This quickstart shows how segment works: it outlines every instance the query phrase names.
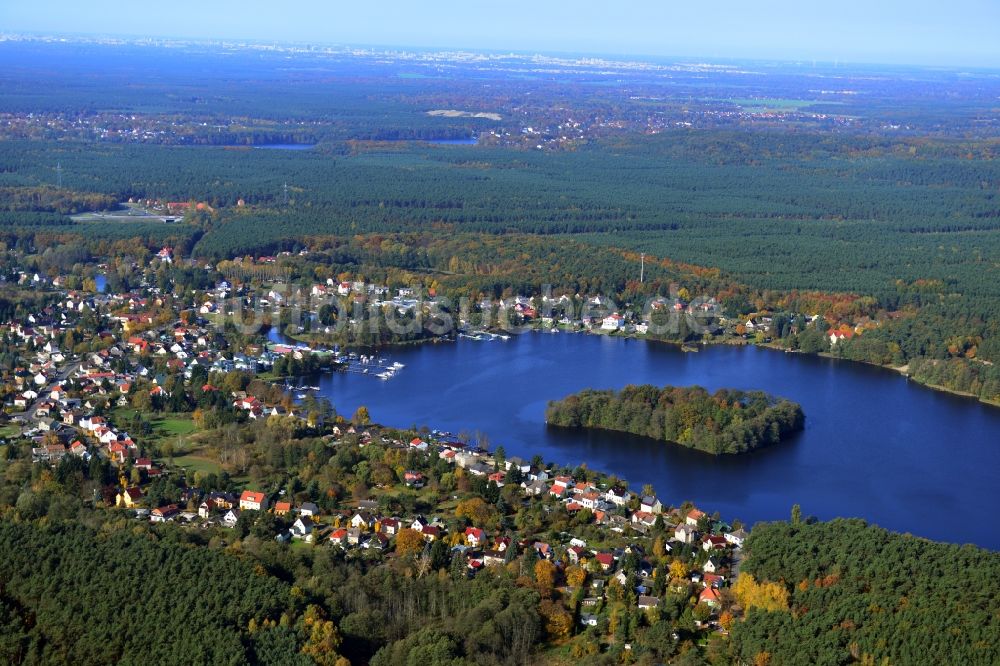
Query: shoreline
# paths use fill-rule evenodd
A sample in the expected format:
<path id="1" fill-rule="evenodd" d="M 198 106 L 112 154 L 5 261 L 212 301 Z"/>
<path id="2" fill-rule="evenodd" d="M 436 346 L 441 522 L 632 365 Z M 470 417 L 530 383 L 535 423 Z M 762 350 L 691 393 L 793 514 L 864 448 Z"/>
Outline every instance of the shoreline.
<path id="1" fill-rule="evenodd" d="M 486 332 L 502 332 L 509 335 L 518 335 L 522 333 L 548 333 L 553 330 L 559 333 L 584 334 L 636 340 L 673 346 L 687 353 L 697 353 L 700 347 L 718 346 L 755 347 L 777 352 L 815 356 L 843 362 L 855 363 L 883 369 L 897 373 L 920 386 L 936 391 L 974 400 L 984 405 L 1000 408 L 1000 400 L 990 400 L 968 392 L 922 381 L 909 374 L 909 365 L 896 366 L 846 358 L 827 352 L 809 353 L 782 347 L 773 342 L 756 343 L 740 338 L 724 337 L 684 342 L 673 340 L 650 337 L 644 334 L 581 329 L 569 330 L 558 326 L 547 330 L 538 324 L 531 326 L 528 330 L 511 332 L 500 329 L 486 329 Z M 457 339 L 453 336 L 438 336 L 419 339 L 394 342 L 373 346 L 350 344 L 341 344 L 342 349 L 360 349 L 383 350 L 409 347 L 426 344 L 454 343 Z M 281 333 L 287 337 L 298 342 L 309 344 L 308 340 L 292 335 Z"/>

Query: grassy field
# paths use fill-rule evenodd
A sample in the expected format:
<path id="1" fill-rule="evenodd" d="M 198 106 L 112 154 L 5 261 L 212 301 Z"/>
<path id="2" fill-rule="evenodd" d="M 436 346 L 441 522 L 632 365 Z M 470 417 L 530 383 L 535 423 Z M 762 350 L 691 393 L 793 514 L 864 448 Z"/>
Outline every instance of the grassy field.
<path id="1" fill-rule="evenodd" d="M 196 429 L 193 422 L 189 417 L 183 416 L 174 416 L 170 417 L 163 417 L 156 419 L 151 422 L 155 433 L 161 437 L 167 438 L 172 437 L 178 437 L 190 434 Z"/>
<path id="2" fill-rule="evenodd" d="M 14 424 L 10 424 L 0 427 L 0 438 L 15 438 L 19 436 L 21 430 L 19 426 Z"/>
<path id="3" fill-rule="evenodd" d="M 174 457 L 173 463 L 187 472 L 191 474 L 198 472 L 205 474 L 218 474 L 223 471 L 221 465 L 210 459 L 197 454 L 188 454 Z"/>

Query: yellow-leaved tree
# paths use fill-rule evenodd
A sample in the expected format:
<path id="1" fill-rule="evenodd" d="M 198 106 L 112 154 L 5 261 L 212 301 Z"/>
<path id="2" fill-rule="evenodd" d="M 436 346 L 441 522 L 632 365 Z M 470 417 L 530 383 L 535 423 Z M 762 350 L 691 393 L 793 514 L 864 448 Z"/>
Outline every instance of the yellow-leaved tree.
<path id="1" fill-rule="evenodd" d="M 745 611 L 755 607 L 770 611 L 789 610 L 789 596 L 788 591 L 783 584 L 772 582 L 758 583 L 751 574 L 744 573 L 739 576 L 733 588 L 733 592 Z"/>
<path id="2" fill-rule="evenodd" d="M 578 588 L 582 586 L 585 583 L 587 574 L 584 569 L 576 565 L 570 565 L 565 571 L 565 575 L 568 585 Z"/>
<path id="3" fill-rule="evenodd" d="M 301 620 L 308 631 L 308 638 L 301 650 L 302 653 L 312 658 L 314 662 L 322 666 L 344 666 L 350 663 L 336 651 L 342 640 L 336 625 L 325 617 L 325 614 L 321 608 L 315 605 L 309 605 Z"/>
<path id="4" fill-rule="evenodd" d="M 424 539 L 422 534 L 415 530 L 409 528 L 405 528 L 400 530 L 396 537 L 396 551 L 399 556 L 415 555 L 423 550 L 424 546 Z"/>
<path id="5" fill-rule="evenodd" d="M 686 578 L 688 574 L 688 566 L 681 560 L 676 558 L 669 564 L 669 572 L 671 580 L 682 580 Z"/>

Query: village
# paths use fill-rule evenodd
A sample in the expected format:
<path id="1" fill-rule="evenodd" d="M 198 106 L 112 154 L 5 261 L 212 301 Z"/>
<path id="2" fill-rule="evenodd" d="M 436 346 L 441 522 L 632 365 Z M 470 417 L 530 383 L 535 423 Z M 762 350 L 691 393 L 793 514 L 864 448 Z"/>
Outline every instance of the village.
<path id="1" fill-rule="evenodd" d="M 320 346 L 298 326 L 285 328 L 295 339 L 275 342 L 262 335 L 243 335 L 225 324 L 233 309 L 256 302 L 277 321 L 285 309 L 297 307 L 295 290 L 262 279 L 239 279 L 239 271 L 209 281 L 182 297 L 156 274 L 178 268 L 171 248 L 163 247 L 148 267 L 134 267 L 142 279 L 126 291 L 67 288 L 72 279 L 20 272 L 18 286 L 45 299 L 45 306 L 0 325 L 12 363 L 5 371 L 5 439 L 10 457 L 17 442 L 30 441 L 31 462 L 59 476 L 86 467 L 93 482 L 91 502 L 137 520 L 216 532 L 223 541 L 261 538 L 294 548 L 324 548 L 366 563 L 408 558 L 468 579 L 488 567 L 511 567 L 550 579 L 578 631 L 609 625 L 611 609 L 625 603 L 653 620 L 687 609 L 695 632 L 725 634 L 739 606 L 733 591 L 748 531 L 688 504 L 666 507 L 649 485 L 636 493 L 622 481 L 585 468 L 569 469 L 536 458 L 528 462 L 469 438 L 426 429 L 407 432 L 376 426 L 367 414 L 347 419 L 307 388 L 294 389 L 287 381 L 311 371 L 349 369 L 359 356 L 336 345 Z M 702 317 L 713 335 L 738 327 L 739 336 L 769 336 L 776 322 L 767 314 L 727 321 L 715 300 L 697 301 L 685 295 L 653 298 L 644 315 L 630 313 L 608 298 L 561 295 L 476 302 L 472 317 L 460 319 L 460 334 L 477 339 L 505 330 L 488 321 L 509 323 L 525 330 L 581 331 L 609 335 L 644 335 L 658 316 Z M 315 481 L 281 483 L 234 463 L 248 454 L 231 450 L 217 461 L 174 454 L 203 429 L 227 427 L 240 429 L 277 428 L 317 440 L 331 466 L 343 456 L 355 462 L 341 471 L 364 487 L 334 496 L 317 493 Z M 395 287 L 333 277 L 309 287 L 306 311 L 317 312 L 337 298 L 348 307 L 403 313 L 436 308 L 439 299 L 415 287 Z M 244 275 L 278 264 L 280 257 L 260 257 L 243 264 Z M 830 347 L 856 331 L 844 326 L 828 333 Z M 369 463 L 382 469 L 377 475 L 358 471 Z M 156 423 L 172 423 L 165 433 Z"/>
<path id="2" fill-rule="evenodd" d="M 136 519 L 247 535 L 249 527 L 263 523 L 274 541 L 343 551 L 347 557 L 390 558 L 435 553 L 439 562 L 461 561 L 463 575 L 471 577 L 485 567 L 507 566 L 526 557 L 553 564 L 568 598 L 576 587 L 581 595 L 577 621 L 583 629 L 605 621 L 609 593 L 653 614 L 666 594 L 693 599 L 698 629 L 722 631 L 722 612 L 732 604 L 728 590 L 738 572 L 741 548 L 748 533 L 692 506 L 665 507 L 650 488 L 636 494 L 621 482 L 591 472 L 547 466 L 539 459 L 529 462 L 433 430 L 405 440 L 398 431 L 335 417 L 310 397 L 308 405 L 271 384 L 249 383 L 286 356 L 307 361 L 312 355 L 303 347 L 252 345 L 237 350 L 199 311 L 179 314 L 173 297 L 152 287 L 115 295 L 62 289 L 58 278 L 49 284 L 35 275 L 25 281 L 58 296 L 52 304 L 2 326 L 5 339 L 20 351 L 24 366 L 9 373 L 7 442 L 30 439 L 32 463 L 58 471 L 78 465 L 104 469 L 110 483 L 94 487 L 93 504 L 113 507 Z M 404 455 L 409 466 L 373 485 L 370 497 L 336 501 L 299 501 L 281 488 L 235 484 L 226 489 L 207 490 L 196 484 L 197 476 L 174 464 L 163 446 L 150 446 L 148 428 L 135 415 L 171 411 L 184 415 L 192 408 L 228 414 L 235 423 L 291 421 L 319 436 L 328 448 L 375 446 Z M 379 496 L 396 488 L 430 497 L 411 513 L 400 512 Z M 450 474 L 473 492 L 472 507 L 461 513 L 461 493 L 440 494 L 442 474 Z M 520 528 L 507 512 L 539 515 L 539 519 Z M 77 332 L 82 327 L 95 333 L 82 354 Z M 232 287 L 223 283 L 212 290 L 217 295 Z M 170 260 L 166 249 L 158 260 Z"/>

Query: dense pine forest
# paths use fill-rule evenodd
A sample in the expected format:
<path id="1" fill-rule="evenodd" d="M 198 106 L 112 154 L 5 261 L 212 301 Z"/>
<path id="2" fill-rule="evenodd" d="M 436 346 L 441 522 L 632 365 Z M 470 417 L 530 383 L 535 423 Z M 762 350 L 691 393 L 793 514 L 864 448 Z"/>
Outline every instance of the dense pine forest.
<path id="1" fill-rule="evenodd" d="M 645 385 L 627 387 L 618 392 L 587 390 L 558 401 L 550 402 L 546 411 L 546 423 L 554 426 L 580 428 L 597 428 L 626 432 L 676 444 L 713 454 L 732 454 L 743 453 L 779 442 L 803 427 L 805 418 L 800 406 L 790 401 L 778 399 L 758 391 L 749 392 L 721 389 L 712 394 L 700 387 L 658 387 Z"/>
<path id="2" fill-rule="evenodd" d="M 732 637 L 735 656 L 742 663 L 831 665 L 856 663 L 891 664 L 942 663 L 992 664 L 998 662 L 997 641 L 1000 624 L 997 609 L 1000 597 L 1000 559 L 996 554 L 969 546 L 948 545 L 888 532 L 855 519 L 809 524 L 801 521 L 756 525 L 747 546 L 748 557 L 741 570 L 761 582 L 778 582 L 785 591 L 783 604 L 760 603 L 748 609 L 747 621 L 734 627 Z"/>
<path id="3" fill-rule="evenodd" d="M 298 640 L 289 626 L 296 614 L 301 631 L 305 622 L 287 584 L 255 571 L 249 562 L 184 544 L 184 535 L 129 528 L 124 522 L 102 534 L 82 525 L 63 524 L 44 527 L 0 520 L 0 547 L 5 555 L 0 563 L 0 611 L 4 619 L 0 641 L 0 656 L 8 664 L 62 663 L 67 664 L 238 663 L 292 663 L 284 650 Z M 264 627 L 251 636 L 247 626 Z"/>

